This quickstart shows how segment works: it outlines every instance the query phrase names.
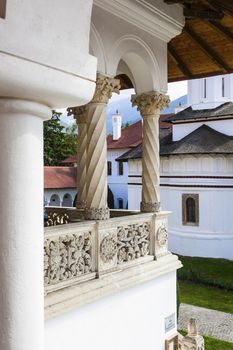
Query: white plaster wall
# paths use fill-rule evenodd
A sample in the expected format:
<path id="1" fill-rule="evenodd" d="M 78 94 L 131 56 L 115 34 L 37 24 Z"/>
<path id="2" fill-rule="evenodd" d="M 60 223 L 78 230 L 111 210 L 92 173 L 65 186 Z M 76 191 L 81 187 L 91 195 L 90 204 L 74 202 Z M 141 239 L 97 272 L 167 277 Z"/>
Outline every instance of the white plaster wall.
<path id="1" fill-rule="evenodd" d="M 94 349 L 99 350 L 127 350 L 132 349 L 136 350 L 147 349 L 165 350 L 165 329 L 164 318 L 176 312 L 176 273 L 172 272 L 154 280 L 123 291 L 72 311 L 60 316 L 45 322 L 45 350 L 55 349 L 60 350 L 69 349 L 90 350 Z M 176 331 L 176 327 L 166 335 L 168 337 Z"/>
<path id="2" fill-rule="evenodd" d="M 172 125 L 173 135 L 173 141 L 177 141 L 183 138 L 198 128 L 203 125 L 206 125 L 217 131 L 230 136 L 233 136 L 233 119 L 228 119 L 230 120 L 218 120 L 214 121 L 196 122 L 181 124 L 174 124 Z"/>
<path id="3" fill-rule="evenodd" d="M 7 2 L 6 20 L 0 20 L 0 46 L 2 51 L 33 61 L 75 74 L 80 74 L 95 79 L 95 71 L 91 71 L 87 68 L 91 61 L 95 62 L 95 58 L 89 55 L 89 40 L 90 22 L 93 0 L 83 0 L 67 0 L 64 2 L 58 2 L 54 0 L 48 1 L 12 0 Z"/>
<path id="4" fill-rule="evenodd" d="M 44 199 L 45 205 L 49 205 L 52 195 L 56 195 L 58 196 L 60 201 L 60 205 L 62 206 L 63 198 L 65 194 L 70 194 L 72 198 L 72 202 L 74 201 L 77 191 L 76 189 L 72 189 L 69 188 L 65 189 L 44 189 Z M 52 205 L 53 207 L 53 204 Z"/>
<path id="5" fill-rule="evenodd" d="M 97 59 L 89 54 L 89 36 L 92 6 L 93 0 L 82 0 L 59 2 L 52 0 L 48 1 L 12 0 L 6 2 L 6 15 L 5 19 L 0 18 L 0 76 L 1 80 L 0 89 L 0 96 L 12 97 L 40 102 L 52 108 L 56 108 L 84 104 L 90 101 L 94 93 L 97 65 Z"/>
<path id="6" fill-rule="evenodd" d="M 225 75 L 222 75 L 206 78 L 206 98 L 204 98 L 204 78 L 202 79 L 188 80 L 188 105 L 192 105 L 192 109 L 197 109 L 214 108 L 218 106 L 223 103 L 233 100 L 233 89 L 232 91 L 233 74 L 229 74 Z M 225 91 L 224 96 L 222 96 L 222 78 L 224 78 Z"/>
<path id="7" fill-rule="evenodd" d="M 141 160 L 131 160 L 129 161 L 128 162 L 128 170 L 129 174 L 128 181 L 128 204 L 129 202 L 128 208 L 131 210 L 140 210 L 141 195 L 142 189 L 141 182 L 142 184 L 142 176 L 141 178 L 142 172 L 142 164 Z"/>
<path id="8" fill-rule="evenodd" d="M 107 160 L 112 162 L 112 175 L 108 177 L 108 184 L 114 196 L 114 204 L 115 208 L 118 208 L 118 198 L 122 198 L 123 200 L 124 209 L 126 208 L 128 201 L 128 188 L 127 184 L 128 178 L 128 166 L 127 162 L 123 162 L 123 176 L 119 176 L 118 173 L 118 163 L 116 159 L 130 149 L 114 149 L 116 150 L 109 149 L 107 152 Z"/>
<path id="9" fill-rule="evenodd" d="M 131 72 L 137 93 L 154 90 L 167 92 L 167 43 L 172 37 L 177 35 L 181 30 L 184 23 L 184 18 L 182 14 L 181 8 L 164 5 L 161 0 L 157 3 L 152 3 L 143 4 L 139 2 L 126 1 L 123 5 L 119 2 L 114 2 L 110 4 L 108 0 L 95 1 L 92 13 L 92 26 L 90 46 L 93 54 L 99 57 L 98 68 L 103 74 L 116 75 L 118 66 L 121 59 L 125 62 Z"/>

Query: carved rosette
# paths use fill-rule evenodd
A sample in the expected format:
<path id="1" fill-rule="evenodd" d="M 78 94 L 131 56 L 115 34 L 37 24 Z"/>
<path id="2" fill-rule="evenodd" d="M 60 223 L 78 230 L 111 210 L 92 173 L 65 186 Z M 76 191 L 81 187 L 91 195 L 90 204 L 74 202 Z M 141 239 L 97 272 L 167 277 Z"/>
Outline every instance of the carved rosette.
<path id="1" fill-rule="evenodd" d="M 105 220 L 109 219 L 110 214 L 109 213 L 109 208 L 85 208 L 85 219 L 88 220 Z"/>
<path id="2" fill-rule="evenodd" d="M 84 209 L 86 206 L 86 164 L 87 150 L 86 152 L 87 144 L 87 105 L 82 106 L 74 107 L 67 109 L 68 115 L 74 115 L 77 124 L 78 130 L 77 158 L 78 169 L 77 174 L 77 201 L 76 205 L 77 209 Z"/>
<path id="3" fill-rule="evenodd" d="M 163 224 L 158 228 L 156 238 L 158 243 L 160 247 L 166 246 L 167 244 L 168 238 L 168 234 L 167 229 L 165 225 L 166 224 Z"/>
<path id="4" fill-rule="evenodd" d="M 85 274 L 93 272 L 92 242 L 91 232 L 85 232 L 83 233 L 67 235 L 62 236 L 45 240 L 44 245 L 44 280 L 45 286 L 53 285 L 62 282 L 66 281 Z"/>
<path id="5" fill-rule="evenodd" d="M 160 183 L 159 164 L 160 166 L 159 151 L 159 118 L 161 109 L 169 105 L 169 97 L 153 90 L 152 92 L 144 93 L 140 95 L 133 95 L 131 99 L 133 106 L 137 106 L 143 118 L 143 142 L 142 146 L 143 150 L 142 165 L 142 197 L 141 210 L 144 212 L 155 212 L 160 210 L 160 192 L 159 187 Z"/>
<path id="6" fill-rule="evenodd" d="M 99 220 L 104 220 L 109 218 L 109 211 L 107 208 L 107 154 L 106 131 L 106 105 L 113 92 L 118 92 L 120 87 L 119 80 L 106 77 L 99 74 L 97 76 L 96 89 L 95 94 L 92 100 L 88 105 L 87 122 L 88 122 L 87 143 L 87 159 L 86 166 L 87 164 L 86 206 L 86 219 Z"/>
<path id="7" fill-rule="evenodd" d="M 104 263 L 109 263 L 113 260 L 117 253 L 117 241 L 115 235 L 109 234 L 105 236 L 101 243 L 100 248 L 100 254 L 101 258 Z"/>
<path id="8" fill-rule="evenodd" d="M 118 264 L 130 261 L 149 255 L 150 251 L 150 230 L 151 230 L 149 222 L 144 222 L 146 223 L 135 224 L 124 226 L 119 226 L 117 234 L 118 240 L 117 244 L 118 246 Z"/>
<path id="9" fill-rule="evenodd" d="M 160 203 L 156 203 L 146 202 L 148 203 L 141 202 L 140 208 L 142 212 L 158 212 L 160 209 Z"/>

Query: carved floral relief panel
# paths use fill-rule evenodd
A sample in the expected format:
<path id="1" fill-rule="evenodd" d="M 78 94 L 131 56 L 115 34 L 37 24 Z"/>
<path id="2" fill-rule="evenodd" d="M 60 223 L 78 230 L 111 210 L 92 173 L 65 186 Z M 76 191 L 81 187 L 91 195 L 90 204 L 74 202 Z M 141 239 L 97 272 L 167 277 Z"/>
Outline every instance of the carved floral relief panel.
<path id="1" fill-rule="evenodd" d="M 84 232 L 75 234 L 63 235 L 58 237 L 45 239 L 44 246 L 44 278 L 45 286 L 53 285 L 54 284 L 78 277 L 78 276 L 90 273 L 94 271 L 93 265 L 92 246 L 92 232 Z"/>
<path id="2" fill-rule="evenodd" d="M 117 239 L 118 237 L 117 246 L 118 251 L 117 255 L 118 259 L 118 264 L 130 261 L 149 255 L 150 251 L 150 225 L 147 221 L 143 223 L 140 223 L 123 226 L 119 226 L 117 230 Z"/>

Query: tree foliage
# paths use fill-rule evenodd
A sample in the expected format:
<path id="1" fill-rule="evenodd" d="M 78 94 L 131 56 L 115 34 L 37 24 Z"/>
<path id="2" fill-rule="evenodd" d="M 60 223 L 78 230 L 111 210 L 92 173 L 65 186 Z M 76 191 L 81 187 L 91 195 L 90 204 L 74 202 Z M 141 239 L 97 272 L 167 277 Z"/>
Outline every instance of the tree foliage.
<path id="1" fill-rule="evenodd" d="M 61 113 L 54 111 L 50 120 L 44 122 L 44 165 L 49 166 L 59 166 L 63 160 L 72 155 L 76 154 L 77 150 L 77 131 L 76 133 L 77 128 L 75 124 L 67 128 L 63 127 L 60 122 Z"/>

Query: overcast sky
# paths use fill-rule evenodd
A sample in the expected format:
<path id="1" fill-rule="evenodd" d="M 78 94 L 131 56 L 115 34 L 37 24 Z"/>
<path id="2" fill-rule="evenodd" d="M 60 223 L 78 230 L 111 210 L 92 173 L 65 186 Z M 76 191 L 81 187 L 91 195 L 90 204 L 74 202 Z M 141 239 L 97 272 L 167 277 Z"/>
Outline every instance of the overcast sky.
<path id="1" fill-rule="evenodd" d="M 168 86 L 168 91 L 167 93 L 170 97 L 171 101 L 172 101 L 182 96 L 187 94 L 187 81 L 180 81 L 182 82 L 169 83 Z M 134 92 L 133 88 L 128 90 L 122 90 L 120 93 L 120 95 L 114 94 L 111 100 L 112 101 L 124 99 L 126 97 L 130 97 Z"/>

